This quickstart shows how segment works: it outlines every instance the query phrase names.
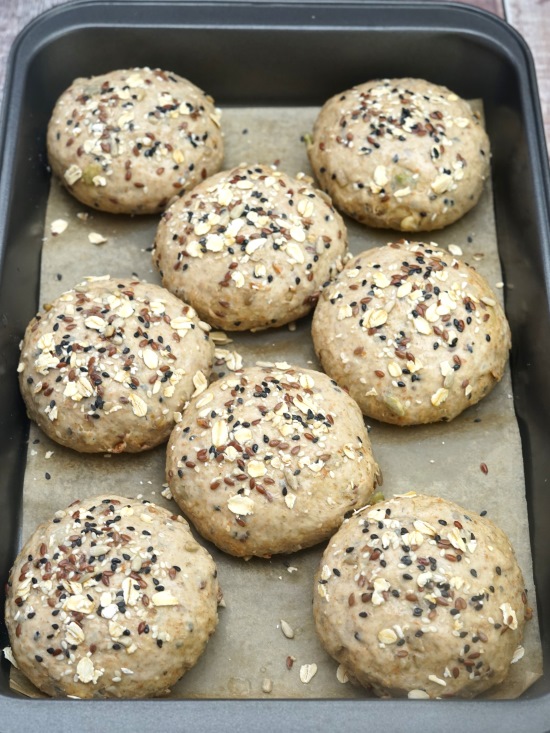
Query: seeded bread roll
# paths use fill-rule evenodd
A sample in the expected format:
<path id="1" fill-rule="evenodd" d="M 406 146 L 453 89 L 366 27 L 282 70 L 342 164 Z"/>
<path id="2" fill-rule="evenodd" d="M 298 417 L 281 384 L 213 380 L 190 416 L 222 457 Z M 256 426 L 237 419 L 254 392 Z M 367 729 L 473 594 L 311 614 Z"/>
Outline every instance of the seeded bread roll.
<path id="1" fill-rule="evenodd" d="M 21 392 L 29 415 L 49 437 L 65 446 L 84 452 L 138 452 L 155 446 L 167 439 L 183 406 L 195 389 L 206 385 L 213 358 L 213 345 L 208 336 L 209 326 L 198 319 L 193 309 L 159 286 L 128 279 L 111 279 L 107 276 L 89 278 L 55 300 L 32 320 L 26 330 L 18 369 Z"/>
<path id="2" fill-rule="evenodd" d="M 164 694 L 198 660 L 217 625 L 217 605 L 221 595 L 212 558 L 194 539 L 184 519 L 148 502 L 108 495 L 75 502 L 38 527 L 18 555 L 8 579 L 5 615 L 13 654 L 19 668 L 40 690 L 54 697 L 104 698 L 143 697 Z"/>
<path id="3" fill-rule="evenodd" d="M 509 541 L 504 532 L 489 520 L 446 500 L 409 493 L 367 508 L 344 522 L 327 547 L 316 575 L 313 606 L 316 628 L 326 650 L 343 666 L 350 677 L 381 696 L 418 698 L 473 697 L 504 679 L 514 654 L 522 639 L 525 620 L 530 617 L 522 575 Z"/>
<path id="4" fill-rule="evenodd" d="M 99 76 L 76 79 L 57 101 L 48 127 L 47 142 L 49 161 L 53 171 L 72 195 L 85 204 L 111 213 L 143 214 L 154 213 L 164 210 L 172 198 L 188 190 L 220 168 L 223 160 L 223 143 L 219 120 L 220 115 L 211 98 L 189 81 L 173 73 L 145 67 L 113 71 Z"/>
<path id="5" fill-rule="evenodd" d="M 173 497 L 201 534 L 224 551 L 236 556 L 270 556 L 277 553 L 289 553 L 315 544 L 329 537 L 339 526 L 347 512 L 365 504 L 373 491 L 377 469 L 360 411 L 352 399 L 324 374 L 306 369 L 286 367 L 250 367 L 215 382 L 197 399 L 192 402 L 171 435 L 167 452 L 167 477 Z"/>
<path id="6" fill-rule="evenodd" d="M 326 372 L 342 386 L 347 388 L 366 416 L 398 425 L 411 425 L 452 419 L 488 394 L 502 377 L 510 348 L 510 330 L 502 308 L 486 280 L 473 269 L 434 244 L 402 241 L 365 251 L 349 261 L 335 281 L 323 290 L 313 318 L 312 333 L 316 352 Z"/>
<path id="7" fill-rule="evenodd" d="M 489 171 L 490 144 L 479 118 L 468 103 L 446 88 L 420 79 L 405 78 L 370 81 L 328 99 L 317 118 L 308 152 L 313 170 L 323 189 L 329 193 L 338 209 L 369 226 L 407 231 L 426 231 L 443 228 L 460 218 L 478 202 Z"/>
<path id="8" fill-rule="evenodd" d="M 293 178 L 269 166 L 262 165 L 242 166 L 220 173 L 199 185 L 187 196 L 175 202 L 162 217 L 156 237 L 153 261 L 160 271 L 164 286 L 194 307 L 201 317 L 217 327 L 233 331 L 281 326 L 307 314 L 315 303 L 321 285 L 341 269 L 341 259 L 347 248 L 347 233 L 341 217 L 334 209 L 326 195 L 311 186 L 311 179 L 301 174 Z"/>

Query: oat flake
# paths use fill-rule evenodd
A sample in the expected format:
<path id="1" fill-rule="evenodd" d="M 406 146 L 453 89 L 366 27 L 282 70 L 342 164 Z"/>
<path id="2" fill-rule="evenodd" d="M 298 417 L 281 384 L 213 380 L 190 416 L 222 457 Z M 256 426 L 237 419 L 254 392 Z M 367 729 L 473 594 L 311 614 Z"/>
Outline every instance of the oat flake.
<path id="1" fill-rule="evenodd" d="M 88 683 L 92 681 L 94 677 L 94 667 L 92 661 L 87 657 L 83 657 L 79 662 L 76 669 L 76 673 L 81 682 Z"/>
<path id="2" fill-rule="evenodd" d="M 155 369 L 158 367 L 159 361 L 157 353 L 152 348 L 148 348 L 143 351 L 143 360 L 146 366 L 150 369 Z"/>
<path id="3" fill-rule="evenodd" d="M 244 516 L 254 514 L 254 501 L 249 497 L 239 494 L 234 496 L 229 498 L 227 505 L 230 511 L 235 514 Z"/>
<path id="4" fill-rule="evenodd" d="M 107 242 L 107 238 L 103 236 L 103 235 L 97 232 L 92 232 L 88 234 L 88 239 L 91 244 L 99 245 L 103 244 Z"/>
<path id="5" fill-rule="evenodd" d="M 134 414 L 139 417 L 144 417 L 147 413 L 148 410 L 147 405 L 143 399 L 137 395 L 131 392 L 128 397 Z"/>
<path id="6" fill-rule="evenodd" d="M 154 593 L 151 598 L 153 605 L 158 607 L 169 606 L 174 606 L 179 605 L 178 599 L 173 596 L 169 591 L 165 590 Z"/>
<path id="7" fill-rule="evenodd" d="M 263 476 L 267 473 L 267 469 L 265 465 L 262 461 L 252 460 L 248 462 L 247 471 L 250 476 L 254 478 L 258 478 Z"/>
<path id="8" fill-rule="evenodd" d="M 430 699 L 429 695 L 424 690 L 418 689 L 413 689 L 408 692 L 408 698 L 411 699 Z"/>
<path id="9" fill-rule="evenodd" d="M 337 669 L 336 672 L 336 677 L 338 681 L 342 684 L 347 684 L 345 683 L 349 682 L 349 678 L 345 668 L 340 664 Z"/>
<path id="10" fill-rule="evenodd" d="M 68 221 L 61 219 L 56 219 L 51 223 L 50 230 L 51 234 L 55 236 L 62 234 L 66 230 L 68 226 Z"/>
<path id="11" fill-rule="evenodd" d="M 193 383 L 195 387 L 195 391 L 193 392 L 192 397 L 196 397 L 206 390 L 208 383 L 206 378 L 202 371 L 198 370 L 193 377 Z"/>
<path id="12" fill-rule="evenodd" d="M 317 665 L 314 663 L 310 664 L 306 664 L 301 666 L 300 671 L 300 679 L 302 683 L 307 684 L 311 681 L 317 672 Z"/>

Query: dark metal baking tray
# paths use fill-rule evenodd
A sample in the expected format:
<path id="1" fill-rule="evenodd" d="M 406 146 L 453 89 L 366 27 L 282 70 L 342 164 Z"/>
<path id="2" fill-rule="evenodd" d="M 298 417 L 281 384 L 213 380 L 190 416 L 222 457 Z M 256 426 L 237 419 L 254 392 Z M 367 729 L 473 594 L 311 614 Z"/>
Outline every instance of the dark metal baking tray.
<path id="1" fill-rule="evenodd" d="M 505 276 L 513 274 L 515 288 L 506 292 L 506 307 L 513 333 L 512 370 L 515 404 L 522 436 L 535 572 L 546 673 L 518 701 L 451 701 L 251 700 L 49 701 L 25 699 L 9 691 L 9 664 L 3 659 L 0 670 L 0 730 L 49 730 L 179 730 L 306 731 L 380 726 L 385 730 L 438 731 L 452 719 L 473 731 L 550 731 L 550 533 L 549 446 L 550 383 L 547 377 L 550 360 L 550 177 L 533 62 L 526 44 L 516 32 L 494 16 L 457 4 L 390 2 L 142 2 L 98 0 L 61 5 L 36 19 L 18 37 L 11 52 L 0 132 L 0 360 L 0 578 L 6 578 L 20 540 L 21 491 L 25 464 L 28 423 L 17 385 L 18 341 L 38 305 L 39 266 L 49 179 L 45 153 L 45 128 L 55 100 L 74 78 L 132 65 L 158 66 L 181 71 L 193 68 L 192 80 L 213 94 L 220 105 L 317 105 L 336 92 L 372 77 L 417 75 L 448 86 L 465 98 L 482 98 L 493 151 L 493 179 L 499 247 Z M 2 624 L 0 642 L 6 646 L 8 637 Z"/>

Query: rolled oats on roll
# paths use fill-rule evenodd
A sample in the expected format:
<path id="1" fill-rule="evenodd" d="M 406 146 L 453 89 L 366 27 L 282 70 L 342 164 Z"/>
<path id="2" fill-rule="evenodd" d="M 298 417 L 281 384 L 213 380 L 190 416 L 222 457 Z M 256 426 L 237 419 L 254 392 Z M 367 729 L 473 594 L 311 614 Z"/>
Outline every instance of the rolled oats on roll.
<path id="1" fill-rule="evenodd" d="M 510 328 L 498 299 L 485 279 L 471 267 L 434 243 L 409 242 L 403 240 L 365 251 L 348 261 L 343 271 L 322 292 L 313 317 L 312 332 L 316 353 L 325 371 L 356 400 L 366 416 L 398 425 L 412 425 L 452 419 L 488 394 L 503 376 L 511 343 Z"/>
<path id="2" fill-rule="evenodd" d="M 245 557 L 294 552 L 327 539 L 340 525 L 346 513 L 365 504 L 372 494 L 378 472 L 360 410 L 351 398 L 323 373 L 284 364 L 250 367 L 212 383 L 202 394 L 193 400 L 172 433 L 167 450 L 167 480 L 174 499 L 201 535 L 229 554 Z"/>
<path id="3" fill-rule="evenodd" d="M 161 275 L 164 286 L 195 308 L 201 317 L 216 327 L 231 331 L 256 330 L 284 325 L 310 313 L 322 285 L 342 268 L 342 257 L 347 253 L 347 233 L 342 219 L 326 195 L 311 185 L 311 179 L 301 174 L 294 178 L 270 166 L 244 164 L 214 176 L 199 185 L 189 194 L 175 202 L 161 219 L 156 236 L 153 260 Z"/>
<path id="4" fill-rule="evenodd" d="M 148 214 L 163 211 L 174 197 L 188 191 L 205 178 L 219 170 L 223 159 L 223 140 L 220 127 L 220 114 L 211 98 L 191 82 L 171 72 L 144 67 L 112 71 L 98 76 L 75 79 L 57 100 L 48 126 L 47 139 L 48 157 L 52 170 L 70 193 L 81 202 L 102 211 L 131 214 Z"/>
<path id="5" fill-rule="evenodd" d="M 421 79 L 403 78 L 376 80 L 358 85 L 329 99 L 322 108 L 315 123 L 308 152 L 313 171 L 323 190 L 327 191 L 340 211 L 369 226 L 411 232 L 440 229 L 459 219 L 477 203 L 490 172 L 490 143 L 479 117 L 469 104 L 447 88 Z"/>
<path id="6" fill-rule="evenodd" d="M 210 326 L 199 319 L 193 309 L 159 286 L 133 279 L 102 277 L 89 278 L 58 297 L 32 319 L 25 332 L 18 369 L 21 392 L 29 415 L 50 438 L 79 452 L 137 452 L 154 447 L 167 439 L 185 404 L 201 384 L 206 384 L 214 356 L 214 347 L 208 335 Z"/>
<path id="7" fill-rule="evenodd" d="M 522 638 L 525 621 L 530 617 L 522 574 L 507 536 L 490 520 L 444 499 L 410 492 L 365 508 L 346 520 L 329 542 L 316 575 L 313 606 L 316 629 L 325 648 L 341 665 L 350 678 L 381 696 L 420 699 L 447 697 L 473 697 L 503 681 Z"/>
<path id="8" fill-rule="evenodd" d="M 149 502 L 112 495 L 103 495 L 73 503 L 39 526 L 25 544 L 15 561 L 8 580 L 5 615 L 13 656 L 20 670 L 43 692 L 53 697 L 104 698 L 138 698 L 165 694 L 174 683 L 196 663 L 217 625 L 217 606 L 221 598 L 215 565 L 211 557 L 194 539 L 185 520 Z"/>

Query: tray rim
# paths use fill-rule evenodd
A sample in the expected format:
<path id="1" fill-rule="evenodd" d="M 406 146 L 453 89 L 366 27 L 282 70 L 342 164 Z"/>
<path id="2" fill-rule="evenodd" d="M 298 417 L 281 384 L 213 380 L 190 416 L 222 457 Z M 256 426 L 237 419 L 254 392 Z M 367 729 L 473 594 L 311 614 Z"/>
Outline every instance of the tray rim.
<path id="1" fill-rule="evenodd" d="M 205 8 L 227 9 L 230 15 L 240 10 L 269 11 L 277 9 L 299 13 L 317 8 L 338 14 L 343 8 L 358 12 L 394 9 L 454 15 L 456 25 L 445 26 L 446 31 L 488 38 L 477 29 L 457 27 L 460 16 L 480 19 L 496 31 L 491 40 L 511 61 L 521 79 L 520 88 L 522 112 L 526 119 L 526 136 L 536 195 L 539 228 L 547 253 L 550 248 L 550 172 L 534 63 L 529 47 L 520 34 L 503 20 L 486 11 L 458 3 L 367 0 L 303 0 L 293 1 L 229 0 L 113 0 L 73 0 L 48 10 L 33 19 L 16 37 L 9 54 L 0 121 L 0 148 L 4 153 L 0 170 L 0 269 L 5 255 L 6 224 L 14 162 L 13 152 L 6 151 L 6 141 L 10 131 L 10 122 L 19 118 L 23 88 L 23 72 L 18 66 L 18 57 L 36 53 L 41 47 L 33 43 L 33 34 L 44 34 L 43 45 L 59 36 L 91 25 L 81 14 L 83 10 L 106 11 L 96 27 L 118 25 L 147 27 L 151 21 L 113 23 L 107 14 L 114 9 L 133 7 L 165 8 L 188 7 L 203 12 Z M 163 705 L 163 723 L 184 729 L 180 716 L 184 711 L 190 728 L 200 725 L 201 730 L 217 730 L 223 721 L 231 719 L 231 726 L 252 730 L 260 727 L 266 731 L 279 731 L 283 723 L 287 730 L 311 731 L 345 720 L 347 724 L 360 724 L 366 717 L 381 714 L 386 725 L 406 724 L 408 731 L 440 730 L 440 709 L 433 701 L 413 701 L 419 711 L 412 718 L 408 717 L 411 701 L 294 699 L 272 700 L 259 699 L 237 700 L 111 700 L 103 701 L 31 700 L 11 692 L 6 695 L 0 692 L 0 713 L 10 729 L 33 730 L 49 721 L 62 730 L 72 727 L 77 720 L 82 731 L 96 730 L 91 714 L 101 712 L 114 714 L 121 730 L 135 730 L 136 717 L 139 713 L 142 729 L 151 730 Z M 444 701 L 450 714 L 459 714 L 466 703 L 472 730 L 489 730 L 498 718 L 501 731 L 518 731 L 528 720 L 532 730 L 547 731 L 550 724 L 550 693 L 533 698 L 527 697 L 509 701 L 465 700 Z M 211 27 L 264 29 L 305 28 L 296 23 L 230 22 L 226 17 L 222 23 L 209 20 L 179 22 L 178 27 L 186 28 Z M 359 32 L 366 28 L 324 22 L 306 30 L 338 29 Z M 51 21 L 67 20 L 75 20 L 53 35 L 47 32 Z M 550 292 L 550 264 L 545 257 L 544 270 L 546 290 Z M 502 36 L 515 45 L 521 59 L 514 56 L 502 42 Z M 382 26 L 380 31 L 392 27 L 415 30 L 420 28 L 398 22 L 393 26 Z M 68 707 L 78 703 L 78 710 Z"/>

